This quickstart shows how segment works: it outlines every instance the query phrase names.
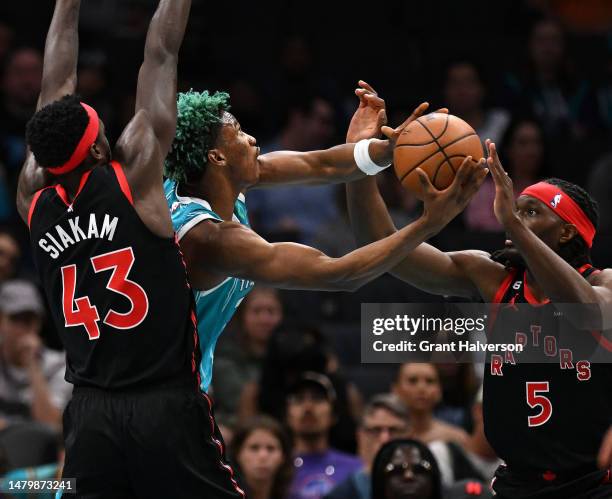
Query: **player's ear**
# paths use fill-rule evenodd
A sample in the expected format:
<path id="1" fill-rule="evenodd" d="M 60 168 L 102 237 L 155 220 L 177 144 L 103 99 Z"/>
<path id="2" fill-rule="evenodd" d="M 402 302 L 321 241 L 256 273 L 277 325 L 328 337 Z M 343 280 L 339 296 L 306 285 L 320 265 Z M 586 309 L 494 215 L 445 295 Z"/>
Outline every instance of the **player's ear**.
<path id="1" fill-rule="evenodd" d="M 559 241 L 560 244 L 564 244 L 568 242 L 572 239 L 577 236 L 578 232 L 576 226 L 572 224 L 564 224 L 561 235 Z"/>
<path id="2" fill-rule="evenodd" d="M 225 166 L 227 161 L 224 153 L 220 149 L 214 148 L 208 151 L 208 163 L 218 166 Z"/>
<path id="3" fill-rule="evenodd" d="M 98 144 L 99 143 L 95 142 L 91 145 L 90 149 L 90 153 L 95 160 L 98 161 L 104 158 L 104 153 L 102 149 Z"/>

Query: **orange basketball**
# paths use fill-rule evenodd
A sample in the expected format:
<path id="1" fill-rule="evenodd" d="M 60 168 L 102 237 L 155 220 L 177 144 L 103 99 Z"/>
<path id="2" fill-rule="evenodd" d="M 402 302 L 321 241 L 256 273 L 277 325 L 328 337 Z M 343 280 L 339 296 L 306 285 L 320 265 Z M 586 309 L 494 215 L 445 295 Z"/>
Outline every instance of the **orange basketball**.
<path id="1" fill-rule="evenodd" d="M 396 174 L 403 186 L 413 192 L 417 198 L 422 198 L 420 181 L 415 170 L 418 166 L 428 175 L 434 187 L 441 190 L 447 188 L 452 182 L 456 172 L 466 156 L 472 156 L 475 162 L 484 156 L 483 148 L 480 139 L 472 127 L 458 117 L 442 113 L 432 113 L 420 117 L 405 128 L 398 139 L 394 152 L 394 166 Z"/>

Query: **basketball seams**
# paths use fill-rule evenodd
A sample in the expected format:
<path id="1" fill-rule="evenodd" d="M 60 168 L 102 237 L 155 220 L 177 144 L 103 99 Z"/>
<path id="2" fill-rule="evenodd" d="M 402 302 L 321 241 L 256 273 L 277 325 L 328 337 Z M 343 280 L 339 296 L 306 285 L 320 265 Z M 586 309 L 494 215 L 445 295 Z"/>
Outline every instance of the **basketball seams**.
<path id="1" fill-rule="evenodd" d="M 431 131 L 426 125 L 417 120 L 420 124 L 431 136 L 439 148 L 440 152 L 444 155 L 446 160 L 451 168 L 454 173 L 454 168 L 453 168 L 449 158 L 444 149 L 441 145 L 438 140 Z M 448 114 L 443 131 L 440 135 L 441 138 L 446 131 L 448 124 Z M 433 177 L 437 177 L 438 172 L 441 167 L 441 164 L 436 171 Z"/>
<path id="2" fill-rule="evenodd" d="M 461 141 L 462 140 L 472 136 L 478 135 L 474 132 L 460 137 L 450 142 L 443 147 L 441 147 L 438 141 L 434 138 L 431 143 L 435 142 L 438 146 L 438 150 L 432 153 L 414 166 L 407 172 L 401 177 L 400 182 L 404 182 L 402 181 L 417 168 L 425 162 L 433 157 L 437 154 L 441 152 L 445 158 L 442 162 L 437 168 L 437 169 L 433 177 L 437 176 L 437 173 L 442 164 L 447 160 L 454 174 L 456 171 L 449 160 L 451 158 L 459 156 L 457 155 L 448 156 L 445 152 L 444 149 Z M 404 144 L 396 147 L 408 146 L 412 144 Z M 430 131 L 424 126 L 430 135 L 432 135 Z M 422 144 L 414 144 L 415 146 Z"/>

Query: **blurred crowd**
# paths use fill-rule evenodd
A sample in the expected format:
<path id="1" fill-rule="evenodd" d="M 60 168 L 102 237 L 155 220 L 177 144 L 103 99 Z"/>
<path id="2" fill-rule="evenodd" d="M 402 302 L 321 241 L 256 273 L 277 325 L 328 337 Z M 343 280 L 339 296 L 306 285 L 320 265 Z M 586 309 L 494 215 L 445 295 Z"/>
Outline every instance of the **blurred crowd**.
<path id="1" fill-rule="evenodd" d="M 595 266 L 612 266 L 612 7 L 604 1 L 575 2 L 539 0 L 478 2 L 468 10 L 453 2 L 442 2 L 440 9 L 400 1 L 371 16 L 352 3 L 342 16 L 328 14 L 323 3 L 272 2 L 217 4 L 194 0 L 193 15 L 182 55 L 179 87 L 230 91 L 232 110 L 245 130 L 257 137 L 263 151 L 320 149 L 343 142 L 346 127 L 356 104 L 352 89 L 360 77 L 372 83 L 387 101 L 390 125 L 399 124 L 421 100 L 428 100 L 434 108 L 443 106 L 472 125 L 482 139 L 494 139 L 517 192 L 541 178 L 558 177 L 583 185 L 600 205 L 601 221 L 593 252 Z M 286 292 L 256 286 L 221 339 L 216 352 L 212 393 L 231 459 L 240 472 L 250 496 L 256 499 L 361 499 L 489 497 L 488 483 L 500 461 L 484 438 L 480 384 L 482 375 L 477 364 L 445 364 L 365 365 L 360 362 L 360 302 L 430 302 L 441 301 L 384 275 L 355 293 Z M 61 472 L 61 415 L 72 393 L 64 378 L 65 360 L 33 275 L 27 230 L 15 213 L 16 182 L 25 154 L 24 129 L 37 104 L 42 70 L 42 45 L 54 2 L 27 0 L 0 7 L 0 476 L 52 478 Z M 153 0 L 92 0 L 83 5 L 78 93 L 97 109 L 115 140 L 133 110 L 135 83 Z M 291 187 L 248 192 L 247 203 L 253 228 L 270 241 L 296 241 L 313 245 L 333 257 L 349 252 L 355 244 L 348 220 L 343 186 Z M 493 213 L 494 184 L 488 179 L 463 214 L 432 241 L 441 250 L 499 249 L 505 240 Z M 419 216 L 420 203 L 400 187 L 391 169 L 377 177 L 396 226 L 402 226 Z"/>

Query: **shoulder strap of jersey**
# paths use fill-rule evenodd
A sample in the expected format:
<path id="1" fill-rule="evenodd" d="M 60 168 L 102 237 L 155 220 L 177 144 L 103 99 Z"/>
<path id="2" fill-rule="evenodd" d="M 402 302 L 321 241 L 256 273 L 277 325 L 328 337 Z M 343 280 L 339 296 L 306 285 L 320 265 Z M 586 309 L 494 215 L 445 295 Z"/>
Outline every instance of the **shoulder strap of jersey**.
<path id="1" fill-rule="evenodd" d="M 122 167 L 117 161 L 112 161 L 111 166 L 114 172 L 122 192 L 127 198 L 131 205 L 135 205 L 134 204 L 132 193 L 128 182 Z"/>
<path id="2" fill-rule="evenodd" d="M 44 188 L 37 191 L 34 195 L 31 201 L 28 213 L 28 227 L 31 227 L 31 222 L 34 212 L 34 211 L 39 200 L 39 199 L 45 190 L 54 188 L 54 186 L 49 186 Z"/>
<path id="3" fill-rule="evenodd" d="M 179 241 L 194 227 L 198 224 L 204 221 L 209 220 L 216 222 L 223 222 L 223 219 L 213 211 L 209 203 L 202 199 L 178 195 L 178 184 L 170 180 L 166 180 L 164 187 L 169 205 L 172 220 L 177 238 Z"/>
<path id="4" fill-rule="evenodd" d="M 517 273 L 517 269 L 511 269 L 506 277 L 502 282 L 499 287 L 494 296 L 492 303 L 501 303 L 508 289 L 515 278 Z"/>

